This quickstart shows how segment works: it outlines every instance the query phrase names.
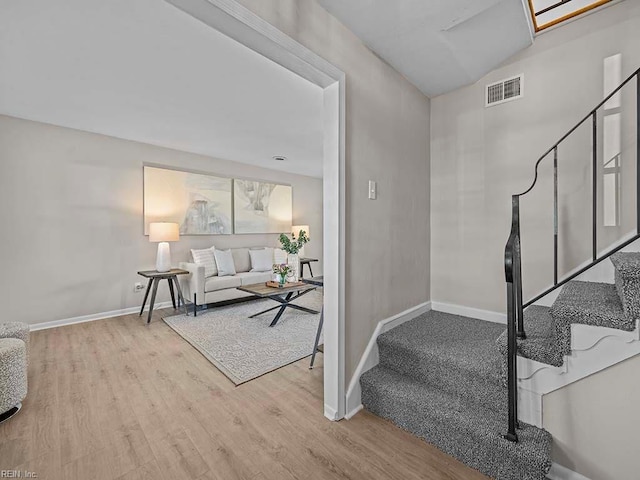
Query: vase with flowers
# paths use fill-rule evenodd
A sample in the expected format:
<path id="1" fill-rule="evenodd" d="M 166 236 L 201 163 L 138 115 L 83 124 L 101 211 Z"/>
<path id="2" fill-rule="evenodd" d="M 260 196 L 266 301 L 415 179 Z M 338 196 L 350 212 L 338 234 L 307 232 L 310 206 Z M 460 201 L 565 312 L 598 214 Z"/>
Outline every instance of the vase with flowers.
<path id="1" fill-rule="evenodd" d="M 277 275 L 278 279 L 279 286 L 282 287 L 285 285 L 287 278 L 291 273 L 291 267 L 287 264 L 273 264 L 273 272 Z"/>
<path id="2" fill-rule="evenodd" d="M 292 273 L 291 278 L 293 282 L 297 282 L 299 278 L 298 274 L 299 270 L 299 257 L 298 255 L 301 248 L 310 240 L 307 234 L 304 230 L 300 230 L 298 237 L 293 233 L 289 236 L 284 233 L 280 235 L 279 239 L 283 250 L 288 254 L 287 261 Z"/>

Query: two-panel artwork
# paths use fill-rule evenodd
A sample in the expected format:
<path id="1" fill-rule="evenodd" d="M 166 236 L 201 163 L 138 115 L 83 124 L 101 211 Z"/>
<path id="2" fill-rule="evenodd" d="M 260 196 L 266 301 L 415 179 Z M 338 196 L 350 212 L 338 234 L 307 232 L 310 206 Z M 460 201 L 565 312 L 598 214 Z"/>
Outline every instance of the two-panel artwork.
<path id="1" fill-rule="evenodd" d="M 224 178 L 209 175 L 155 167 L 144 166 L 144 212 L 145 234 L 148 234 L 148 225 L 152 222 L 174 222 L 180 224 L 180 235 L 211 235 L 290 232 L 292 221 L 292 186 L 249 180 Z"/>

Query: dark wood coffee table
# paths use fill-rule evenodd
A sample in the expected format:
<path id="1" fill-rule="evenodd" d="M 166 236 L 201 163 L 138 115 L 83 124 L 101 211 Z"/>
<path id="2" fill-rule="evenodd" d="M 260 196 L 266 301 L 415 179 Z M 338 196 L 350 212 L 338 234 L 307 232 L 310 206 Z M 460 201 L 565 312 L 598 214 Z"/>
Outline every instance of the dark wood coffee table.
<path id="1" fill-rule="evenodd" d="M 282 288 L 272 287 L 268 286 L 263 283 L 237 287 L 237 289 L 242 291 L 247 292 L 259 297 L 271 299 L 281 304 L 250 316 L 252 318 L 277 309 L 279 310 L 269 326 L 272 327 L 276 325 L 284 312 L 287 308 L 291 308 L 312 314 L 318 314 L 320 312 L 291 303 L 302 296 L 316 289 L 316 286 L 300 282 L 290 285 L 286 285 Z"/>

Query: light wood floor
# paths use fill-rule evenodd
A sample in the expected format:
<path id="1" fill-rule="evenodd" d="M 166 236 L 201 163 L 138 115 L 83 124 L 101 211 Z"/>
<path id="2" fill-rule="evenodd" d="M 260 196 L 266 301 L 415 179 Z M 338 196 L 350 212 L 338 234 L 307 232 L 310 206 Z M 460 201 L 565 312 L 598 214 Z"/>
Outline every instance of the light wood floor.
<path id="1" fill-rule="evenodd" d="M 70 480 L 189 480 L 216 480 L 423 479 L 482 479 L 486 478 L 389 423 L 363 411 L 349 421 L 331 422 L 322 416 L 322 355 L 318 355 L 316 369 L 309 371 L 308 358 L 236 388 L 225 376 L 160 320 L 163 311 L 155 312 L 153 324 L 146 326 L 137 314 L 32 333 L 29 393 L 20 414 L 0 426 L 0 470 L 13 469 L 36 472 L 39 479 Z"/>

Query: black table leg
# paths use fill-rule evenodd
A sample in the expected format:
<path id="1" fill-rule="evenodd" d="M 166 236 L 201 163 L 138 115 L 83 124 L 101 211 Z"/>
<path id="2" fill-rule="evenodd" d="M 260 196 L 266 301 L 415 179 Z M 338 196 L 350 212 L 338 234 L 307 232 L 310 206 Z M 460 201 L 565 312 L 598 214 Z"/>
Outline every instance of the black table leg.
<path id="1" fill-rule="evenodd" d="M 150 292 L 153 281 L 153 280 L 151 277 L 148 282 L 147 288 L 141 308 L 139 316 L 141 316 L 143 312 L 149 293 Z"/>
<path id="2" fill-rule="evenodd" d="M 280 303 L 286 305 L 290 301 L 293 294 L 293 292 L 289 292 L 291 293 L 288 293 L 285 299 L 283 299 L 280 297 L 276 295 L 268 297 L 269 298 Z M 249 318 L 253 318 L 255 317 L 274 310 L 282 307 L 279 305 L 262 311 L 250 316 Z"/>
<path id="3" fill-rule="evenodd" d="M 312 314 L 316 314 L 320 313 L 320 312 L 304 307 L 290 303 L 287 306 L 304 312 Z"/>
<path id="4" fill-rule="evenodd" d="M 311 264 L 310 262 L 308 265 L 311 277 L 312 278 L 313 278 L 313 274 Z"/>
<path id="5" fill-rule="evenodd" d="M 171 277 L 167 278 L 167 279 L 169 286 L 170 293 L 172 302 L 173 308 L 176 309 L 176 304 L 174 291 L 173 284 L 173 278 Z"/>
<path id="6" fill-rule="evenodd" d="M 148 325 L 151 321 L 156 296 L 158 285 L 160 281 L 160 279 L 159 278 L 155 278 L 153 284 L 153 289 L 150 304 L 149 314 L 148 315 L 147 323 Z"/>
<path id="7" fill-rule="evenodd" d="M 247 318 L 255 318 L 255 317 L 274 310 L 281 308 L 281 305 L 276 305 L 276 306 L 252 315 Z"/>
<path id="8" fill-rule="evenodd" d="M 315 357 L 318 350 L 318 347 L 320 335 L 323 327 L 323 311 L 324 309 L 322 308 L 320 319 L 316 335 L 312 357 L 310 363 L 309 369 L 312 369 L 314 365 Z"/>
<path id="9" fill-rule="evenodd" d="M 184 310 L 185 315 L 188 315 L 185 301 L 182 293 L 181 288 L 177 279 L 177 276 L 174 276 L 173 278 L 178 296 L 178 307 L 182 306 Z"/>
<path id="10" fill-rule="evenodd" d="M 273 320 L 269 326 L 272 327 L 274 327 L 278 322 L 280 318 L 284 312 L 288 305 L 287 304 L 283 304 L 280 308 L 279 312 L 278 312 Z"/>

